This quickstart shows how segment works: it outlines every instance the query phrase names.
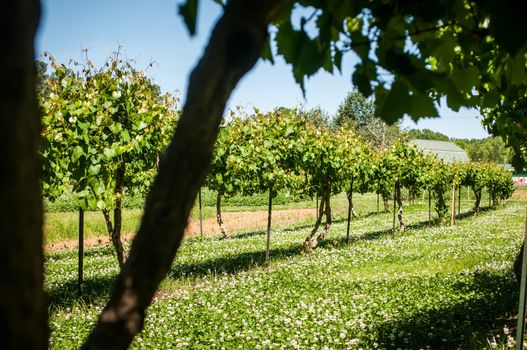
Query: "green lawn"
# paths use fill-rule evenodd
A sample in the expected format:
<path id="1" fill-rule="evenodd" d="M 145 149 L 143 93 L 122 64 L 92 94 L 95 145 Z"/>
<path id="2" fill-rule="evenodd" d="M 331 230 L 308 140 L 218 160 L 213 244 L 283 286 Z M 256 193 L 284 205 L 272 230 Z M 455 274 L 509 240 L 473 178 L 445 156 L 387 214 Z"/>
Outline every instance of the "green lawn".
<path id="1" fill-rule="evenodd" d="M 136 349 L 202 348 L 351 349 L 359 348 L 414 349 L 424 348 L 465 349 L 490 348 L 494 339 L 500 348 L 506 348 L 507 340 L 497 319 L 509 317 L 517 306 L 517 285 L 511 272 L 511 265 L 523 236 L 524 202 L 510 202 L 496 210 L 484 210 L 477 218 L 469 214 L 454 227 L 427 227 L 428 205 L 420 204 L 407 208 L 407 232 L 391 234 L 391 214 L 369 214 L 367 209 L 361 219 L 352 222 L 352 238 L 350 244 L 345 244 L 346 223 L 342 215 L 338 215 L 325 244 L 309 256 L 300 254 L 300 246 L 311 225 L 304 223 L 272 232 L 272 263 L 268 269 L 263 267 L 265 240 L 263 232 L 238 233 L 233 240 L 196 237 L 185 241 L 170 273 L 162 286 L 162 293 L 149 310 L 144 330 L 132 346 Z M 46 288 L 50 296 L 51 348 L 66 349 L 77 347 L 86 336 L 107 296 L 118 267 L 110 248 L 89 248 L 86 253 L 85 280 L 86 295 L 79 299 L 76 295 L 76 250 L 49 252 L 46 257 Z M 376 205 L 375 196 L 364 198 L 374 212 Z M 493 338 L 487 332 L 497 328 L 500 338 Z"/>
<path id="2" fill-rule="evenodd" d="M 68 240 L 76 240 L 78 236 L 78 212 L 72 211 L 53 211 L 45 213 L 45 219 L 44 234 L 46 243 L 56 243 Z M 255 195 L 246 199 L 235 197 L 228 200 L 222 208 L 223 212 L 252 211 L 267 211 L 267 197 L 263 195 Z M 87 211 L 85 215 L 85 238 L 97 238 L 108 237 L 105 221 L 100 211 Z M 357 212 L 363 216 L 377 213 L 377 198 L 375 194 L 368 193 L 363 195 L 354 194 L 354 204 Z M 123 213 L 122 233 L 136 232 L 139 226 L 142 215 L 142 209 L 136 208 L 124 208 Z M 273 205 L 273 210 L 278 210 L 300 208 L 315 208 L 316 200 L 302 199 L 286 204 L 282 202 L 286 199 L 281 198 L 278 205 Z M 342 219 L 347 212 L 347 200 L 345 194 L 340 194 L 332 197 L 332 208 L 334 216 Z M 214 194 L 207 190 L 206 195 L 207 199 L 202 211 L 204 219 L 216 218 L 216 207 L 209 205 Z M 414 202 L 415 206 L 405 207 L 405 211 L 428 210 L 428 200 L 420 195 Z M 469 200 L 464 191 L 461 204 L 463 213 L 469 212 L 474 200 Z M 71 200 L 60 203 L 55 203 L 56 207 L 68 209 L 72 206 Z M 191 217 L 199 220 L 199 209 L 197 205 L 192 210 Z M 487 199 L 483 197 L 482 206 L 488 205 Z M 136 198 L 132 198 L 136 206 L 140 201 Z M 383 208 L 382 199 L 379 204 L 381 211 Z M 408 206 L 408 201 L 404 200 L 404 205 Z M 393 201 L 388 203 L 393 209 Z M 432 217 L 436 216 L 432 208 Z M 423 217 L 428 218 L 428 213 Z M 244 203 L 253 205 L 243 205 Z"/>

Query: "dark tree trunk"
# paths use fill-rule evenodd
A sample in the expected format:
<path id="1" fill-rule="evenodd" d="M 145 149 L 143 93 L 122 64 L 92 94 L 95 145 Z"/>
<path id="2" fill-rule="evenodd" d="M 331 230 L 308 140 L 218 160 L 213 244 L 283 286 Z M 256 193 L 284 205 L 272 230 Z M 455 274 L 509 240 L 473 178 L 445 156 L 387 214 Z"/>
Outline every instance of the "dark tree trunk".
<path id="1" fill-rule="evenodd" d="M 403 219 L 403 204 L 401 198 L 401 188 L 399 184 L 397 183 L 395 187 L 396 193 L 396 199 L 398 207 L 398 210 L 397 215 L 400 227 L 399 230 L 404 232 L 405 226 Z"/>
<path id="2" fill-rule="evenodd" d="M 480 212 L 480 208 L 481 202 L 482 193 L 481 189 L 479 190 L 474 190 L 475 199 L 474 210 L 475 214 L 477 214 Z"/>
<path id="3" fill-rule="evenodd" d="M 221 232 L 224 239 L 229 239 L 231 238 L 228 232 L 224 222 L 222 218 L 221 205 L 222 193 L 218 191 L 216 201 L 216 214 L 217 222 L 219 226 Z"/>
<path id="4" fill-rule="evenodd" d="M 122 197 L 124 193 L 125 169 L 124 163 L 122 163 L 118 168 L 116 176 L 116 185 L 115 194 L 116 198 L 114 211 L 113 213 L 114 218 L 112 223 L 109 210 L 103 208 L 102 212 L 107 226 L 107 230 L 112 242 L 116 255 L 119 266 L 121 268 L 123 267 L 125 259 L 125 251 L 121 240 L 122 222 Z"/>
<path id="5" fill-rule="evenodd" d="M 311 248 L 310 249 L 312 239 L 318 230 L 320 226 L 323 216 L 325 212 L 326 200 L 324 194 L 322 194 L 318 209 L 317 220 L 316 218 L 315 224 L 309 235 L 306 237 L 303 243 L 303 251 L 306 252 L 310 252 Z"/>
<path id="6" fill-rule="evenodd" d="M 78 296 L 82 295 L 84 290 L 83 286 L 84 282 L 83 277 L 83 272 L 84 250 L 84 210 L 81 208 L 79 208 L 79 213 L 78 236 Z"/>
<path id="7" fill-rule="evenodd" d="M 174 136 L 160 165 L 160 170 L 146 201 L 145 211 L 140 228 L 132 244 L 129 256 L 117 279 L 109 301 L 103 311 L 95 328 L 83 346 L 84 349 L 126 349 L 143 327 L 145 313 L 160 283 L 170 268 L 182 240 L 187 221 L 198 191 L 205 179 L 209 168 L 213 146 L 216 139 L 227 99 L 238 82 L 257 62 L 268 38 L 268 25 L 281 11 L 286 2 L 282 0 L 262 0 L 256 1 L 232 0 L 227 3 L 224 13 L 215 26 L 205 53 L 190 77 L 186 102 Z"/>
<path id="8" fill-rule="evenodd" d="M 266 239 L 266 249 L 265 262 L 265 266 L 269 266 L 270 256 L 270 242 L 271 230 L 272 210 L 272 189 L 271 187 L 269 191 L 268 208 L 268 218 L 267 222 Z"/>
<path id="9" fill-rule="evenodd" d="M 431 192 L 432 191 L 428 190 L 428 222 L 430 227 L 432 223 L 431 216 Z"/>
<path id="10" fill-rule="evenodd" d="M 388 195 L 384 193 L 380 196 L 382 196 L 383 204 L 385 213 L 390 213 L 391 211 L 390 209 L 388 199 L 389 201 L 389 195 Z"/>
<path id="11" fill-rule="evenodd" d="M 119 267 L 122 268 L 124 264 L 125 258 L 125 254 L 123 246 L 121 239 L 122 223 L 122 197 L 124 193 L 125 175 L 125 169 L 126 171 L 125 163 L 121 163 L 117 171 L 116 186 L 116 201 L 114 211 L 114 221 L 113 230 L 111 236 L 112 243 L 116 252 L 117 259 L 119 264 Z"/>
<path id="12" fill-rule="evenodd" d="M 353 176 L 350 183 L 350 188 L 347 194 L 348 204 L 347 228 L 346 235 L 346 243 L 349 243 L 350 229 L 350 222 L 352 217 L 356 219 L 357 216 L 354 210 L 353 203 L 353 197 L 352 199 L 353 193 Z"/>
<path id="13" fill-rule="evenodd" d="M 48 344 L 47 307 L 43 287 L 43 233 L 42 202 L 39 179 L 41 170 L 39 147 L 41 127 L 35 92 L 35 71 L 33 42 L 39 19 L 40 11 L 39 1 L 33 0 L 18 0 L 4 2 L 0 14 L 0 25 L 2 36 L 0 43 L 0 149 L 2 156 L 2 181 L 0 181 L 0 192 L 2 196 L 0 203 L 0 274 L 2 279 L 0 285 L 0 349 L 46 349 Z"/>
<path id="14" fill-rule="evenodd" d="M 321 196 L 319 211 L 319 215 L 314 227 L 310 233 L 304 241 L 303 246 L 303 251 L 308 253 L 317 248 L 321 241 L 324 239 L 328 232 L 332 222 L 330 202 L 331 190 L 328 184 L 323 190 Z M 314 237 L 317 232 L 322 220 L 325 212 L 326 217 L 326 221 L 323 229 L 319 235 L 314 239 Z"/>
<path id="15" fill-rule="evenodd" d="M 349 192 L 347 197 L 348 199 L 348 205 L 347 222 L 346 239 L 346 243 L 349 243 L 350 231 L 350 226 L 352 211 L 352 206 L 351 201 L 350 194 Z"/>
<path id="16" fill-rule="evenodd" d="M 331 191 L 328 185 L 328 188 L 326 192 L 326 206 L 325 210 L 326 216 L 326 220 L 324 228 L 321 233 L 317 236 L 316 240 L 312 241 L 311 244 L 311 249 L 313 250 L 317 248 L 322 241 L 327 235 L 329 231 L 330 227 L 332 223 L 332 217 L 330 202 L 331 195 Z"/>

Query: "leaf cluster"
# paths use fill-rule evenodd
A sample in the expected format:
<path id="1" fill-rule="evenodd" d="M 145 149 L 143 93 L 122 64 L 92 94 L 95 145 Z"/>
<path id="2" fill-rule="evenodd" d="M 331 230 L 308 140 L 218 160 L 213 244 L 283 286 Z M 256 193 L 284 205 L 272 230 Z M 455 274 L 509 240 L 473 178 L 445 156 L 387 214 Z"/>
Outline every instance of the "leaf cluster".
<path id="1" fill-rule="evenodd" d="M 160 88 L 147 78 L 144 72 L 136 70 L 130 61 L 124 60 L 119 51 L 108 58 L 102 67 L 96 67 L 88 58 L 86 53 L 84 61 L 72 63 L 69 67 L 63 64 L 57 64 L 53 56 L 47 55 L 52 71 L 45 83 L 46 94 L 40 96 L 43 141 L 41 151 L 43 162 L 42 184 L 45 195 L 51 199 L 58 197 L 67 188 L 77 195 L 81 207 L 97 208 L 101 209 L 111 207 L 115 201 L 116 173 L 118 168 L 126 169 L 125 178 L 126 189 L 130 192 L 145 192 L 149 187 L 155 172 L 157 157 L 168 143 L 175 127 L 179 113 L 176 108 L 177 99 L 170 94 L 162 94 Z"/>

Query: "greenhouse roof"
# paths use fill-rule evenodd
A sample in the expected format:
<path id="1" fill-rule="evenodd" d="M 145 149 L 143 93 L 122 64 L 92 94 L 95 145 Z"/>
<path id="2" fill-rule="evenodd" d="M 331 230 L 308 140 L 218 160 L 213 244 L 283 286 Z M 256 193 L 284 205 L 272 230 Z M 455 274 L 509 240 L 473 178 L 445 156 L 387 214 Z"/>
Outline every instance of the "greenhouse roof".
<path id="1" fill-rule="evenodd" d="M 461 148 L 454 143 L 449 141 L 424 140 L 422 139 L 415 139 L 408 142 L 415 145 L 426 154 L 433 154 L 445 162 L 450 163 L 457 161 L 465 163 L 470 161 L 468 156 L 466 152 Z"/>

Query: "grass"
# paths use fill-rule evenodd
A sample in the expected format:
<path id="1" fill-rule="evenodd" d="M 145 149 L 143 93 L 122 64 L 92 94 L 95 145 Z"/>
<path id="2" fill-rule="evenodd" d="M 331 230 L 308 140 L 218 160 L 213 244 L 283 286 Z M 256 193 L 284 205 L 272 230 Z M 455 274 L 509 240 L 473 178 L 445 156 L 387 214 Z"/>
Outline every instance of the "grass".
<path id="1" fill-rule="evenodd" d="M 391 234 L 391 214 L 375 214 L 366 209 L 361 219 L 352 221 L 350 245 L 345 243 L 346 225 L 343 213 L 337 215 L 326 242 L 311 255 L 300 255 L 300 245 L 311 226 L 305 223 L 274 230 L 272 236 L 271 266 L 267 269 L 263 267 L 265 240 L 263 231 L 239 233 L 231 240 L 195 237 L 185 241 L 169 274 L 161 287 L 161 292 L 149 310 L 144 330 L 133 343 L 133 349 L 185 348 L 302 349 L 385 349 L 454 348 L 472 349 L 491 348 L 494 342 L 507 349 L 507 336 L 498 320 L 510 318 L 518 304 L 517 285 L 511 272 L 511 265 L 522 238 L 524 202 L 510 202 L 494 211 L 487 210 L 475 217 L 469 214 L 454 227 L 428 227 L 428 205 L 419 204 L 406 209 L 407 231 Z M 46 256 L 46 286 L 50 299 L 51 348 L 58 349 L 78 347 L 93 325 L 109 293 L 113 279 L 118 269 L 111 248 L 93 247 L 86 251 L 85 282 L 86 294 L 81 298 L 76 297 L 76 250 L 50 251 Z M 357 207 L 376 209 L 375 197 L 370 195 L 357 200 Z M 341 197 L 335 200 L 335 207 L 346 201 Z M 489 335 L 489 329 L 499 329 L 494 335 Z"/>
<path id="2" fill-rule="evenodd" d="M 47 211 L 45 215 L 44 237 L 46 243 L 51 244 L 71 240 L 76 240 L 78 236 L 78 212 L 72 211 Z M 85 239 L 91 238 L 100 239 L 109 237 L 101 211 L 87 211 L 85 215 Z M 377 213 L 377 195 L 370 193 L 362 195 L 354 194 L 354 204 L 357 211 L 362 216 L 371 215 Z M 124 208 L 123 213 L 123 234 L 137 231 L 142 215 L 142 209 L 136 208 Z M 257 211 L 267 211 L 267 204 L 258 204 L 259 197 L 255 196 L 251 201 L 259 205 L 244 206 L 238 205 L 226 205 L 222 207 L 222 212 Z M 345 193 L 341 194 L 332 197 L 332 210 L 335 217 L 343 219 L 347 212 L 347 201 Z M 302 208 L 315 208 L 316 204 L 315 200 L 305 199 L 286 204 L 273 205 L 273 211 Z M 416 205 L 405 207 L 405 212 L 428 210 L 428 201 L 422 197 L 415 200 Z M 215 206 L 204 206 L 202 210 L 203 220 L 215 219 L 216 211 Z M 463 196 L 462 201 L 462 212 L 469 213 L 474 201 Z M 195 205 L 191 213 L 191 218 L 199 221 L 199 207 Z M 233 198 L 234 204 L 241 204 L 242 200 Z M 484 197 L 482 205 L 489 204 Z M 382 211 L 383 204 L 381 199 L 379 206 Z M 64 204 L 60 208 L 70 208 Z M 408 206 L 408 201 L 404 201 L 404 205 Z M 393 201 L 388 204 L 393 208 Z M 310 224 L 310 221 L 305 221 L 304 224 Z M 134 202 L 138 202 L 138 198 L 134 198 Z M 436 214 L 432 210 L 432 217 Z M 425 219 L 429 218 L 426 213 Z M 211 196 L 212 192 L 206 195 Z"/>

